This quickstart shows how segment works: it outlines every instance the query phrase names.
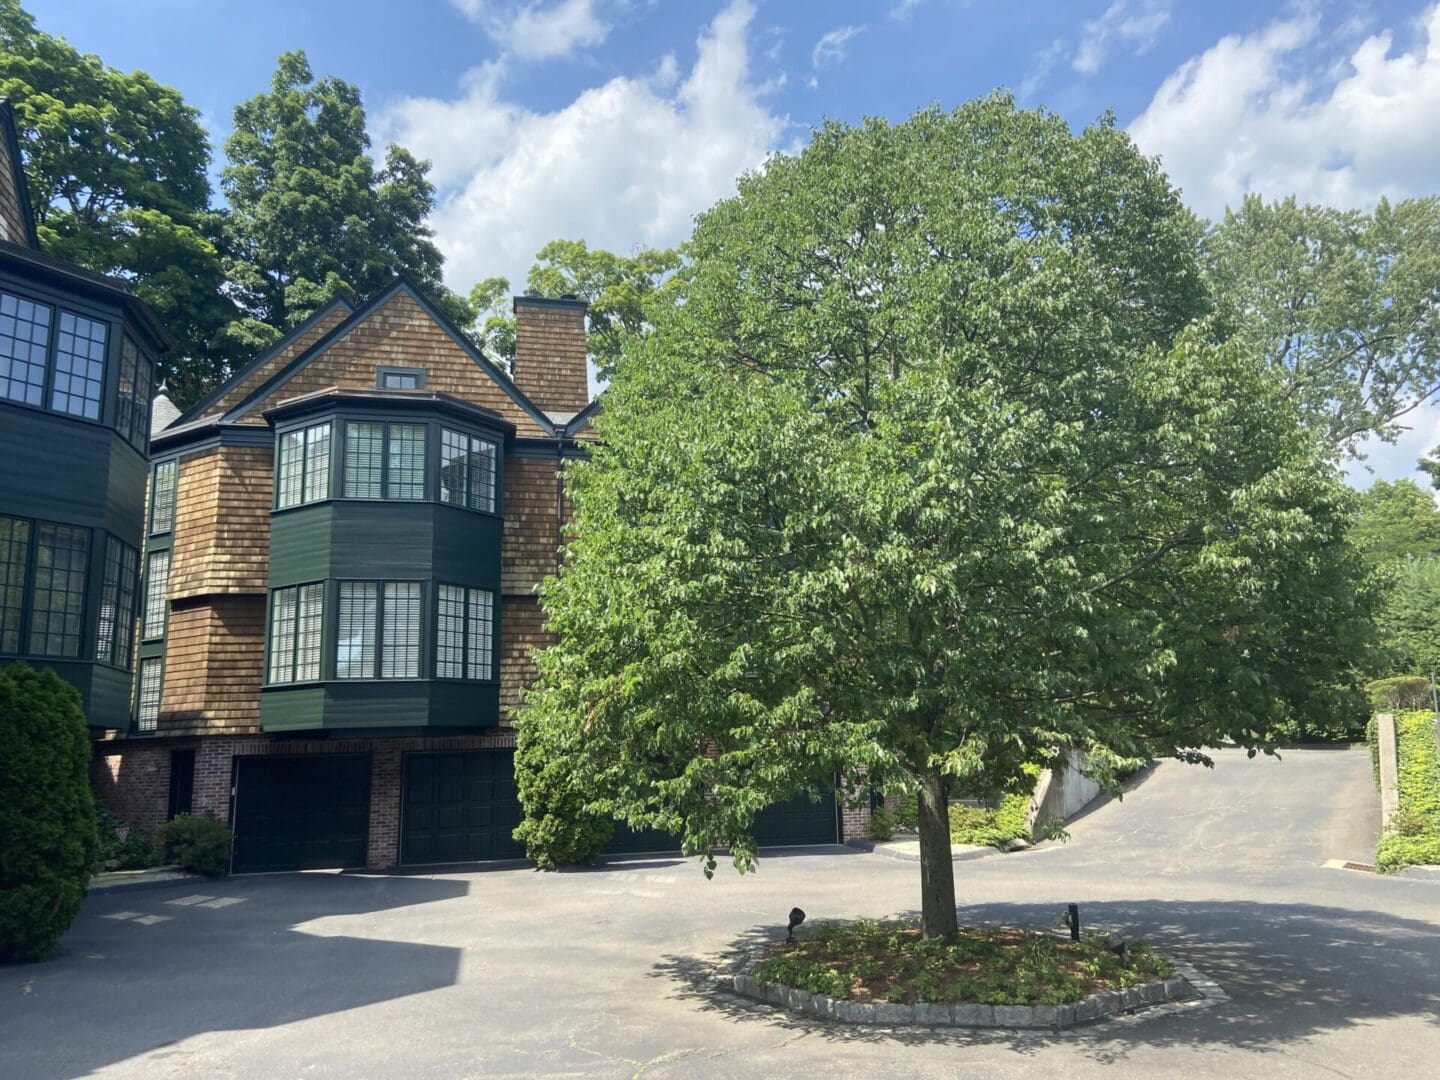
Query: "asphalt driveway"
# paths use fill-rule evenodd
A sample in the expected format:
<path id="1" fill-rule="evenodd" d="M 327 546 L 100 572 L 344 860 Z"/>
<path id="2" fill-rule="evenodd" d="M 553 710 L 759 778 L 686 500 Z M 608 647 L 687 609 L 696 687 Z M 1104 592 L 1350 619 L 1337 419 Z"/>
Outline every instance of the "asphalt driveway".
<path id="1" fill-rule="evenodd" d="M 957 887 L 966 919 L 1045 925 L 1073 900 L 1089 925 L 1143 935 L 1220 981 L 1231 1001 L 1209 1011 L 1099 1025 L 1059 1035 L 867 1030 L 804 1022 L 714 993 L 714 958 L 737 941 L 783 932 L 784 915 L 797 903 L 814 917 L 906 912 L 918 902 L 918 865 L 840 848 L 776 854 L 743 879 L 723 865 L 709 883 L 693 863 L 654 857 L 555 875 L 513 868 L 423 876 L 295 874 L 93 894 L 55 961 L 0 971 L 0 1076 L 422 1076 L 530 1075 L 625 1076 L 1014 1076 L 1029 1075 L 1428 1076 L 1440 1060 L 1440 884 L 1326 869 L 1327 858 L 1369 860 L 1378 813 L 1365 751 L 1288 751 L 1281 762 L 1222 752 L 1214 770 L 1163 763 L 1120 802 L 1107 803 L 1071 825 L 1071 842 L 957 864 Z"/>

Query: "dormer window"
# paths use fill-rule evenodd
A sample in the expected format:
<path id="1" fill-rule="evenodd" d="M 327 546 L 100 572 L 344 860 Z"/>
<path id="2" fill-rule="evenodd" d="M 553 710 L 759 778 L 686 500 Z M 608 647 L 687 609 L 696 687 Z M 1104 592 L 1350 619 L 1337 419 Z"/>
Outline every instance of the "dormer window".
<path id="1" fill-rule="evenodd" d="M 377 368 L 377 388 L 384 390 L 417 390 L 424 388 L 425 374 L 424 369 L 416 368 L 381 366 Z"/>

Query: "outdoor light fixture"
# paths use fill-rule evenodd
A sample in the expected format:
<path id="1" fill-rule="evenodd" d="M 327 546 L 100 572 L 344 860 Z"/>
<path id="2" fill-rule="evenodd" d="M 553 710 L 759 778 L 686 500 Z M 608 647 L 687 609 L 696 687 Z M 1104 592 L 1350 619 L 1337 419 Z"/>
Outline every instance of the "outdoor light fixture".
<path id="1" fill-rule="evenodd" d="M 1125 956 L 1126 942 L 1118 933 L 1112 933 L 1107 936 L 1106 943 L 1106 947 L 1113 953 L 1123 961 Z"/>
<path id="2" fill-rule="evenodd" d="M 801 909 L 797 907 L 792 909 L 789 915 L 787 934 L 787 941 L 794 941 L 794 929 L 805 921 L 806 913 Z"/>
<path id="3" fill-rule="evenodd" d="M 1070 937 L 1072 941 L 1079 942 L 1081 938 L 1081 928 L 1078 904 L 1069 903 L 1064 921 L 1070 931 Z"/>

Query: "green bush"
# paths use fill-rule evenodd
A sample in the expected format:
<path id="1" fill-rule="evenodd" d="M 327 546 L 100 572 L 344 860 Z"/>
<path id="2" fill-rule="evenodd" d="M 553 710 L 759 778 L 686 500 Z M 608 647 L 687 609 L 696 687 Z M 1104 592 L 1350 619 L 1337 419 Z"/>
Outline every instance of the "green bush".
<path id="1" fill-rule="evenodd" d="M 952 842 L 980 846 L 998 846 L 1012 839 L 1029 839 L 1026 823 L 1030 801 L 1029 794 L 1012 793 L 1004 796 L 997 808 L 974 807 L 952 804 L 949 809 Z"/>
<path id="2" fill-rule="evenodd" d="M 525 846 L 527 855 L 541 870 L 591 862 L 602 850 L 615 831 L 613 819 L 586 810 L 594 793 L 584 786 L 582 778 L 573 767 L 573 754 L 555 743 L 561 738 L 552 724 L 522 723 L 518 729 L 515 762 L 516 781 L 525 816 L 512 835 Z"/>
<path id="3" fill-rule="evenodd" d="M 152 839 L 146 831 L 133 826 L 126 829 L 109 809 L 97 803 L 97 829 L 98 839 L 97 868 L 104 870 L 128 870 L 145 869 L 156 864 L 156 853 Z M 125 834 L 122 840 L 121 834 L 122 828 Z"/>
<path id="4" fill-rule="evenodd" d="M 898 824 L 912 830 L 918 828 L 918 793 L 912 792 L 901 797 L 895 813 Z"/>
<path id="5" fill-rule="evenodd" d="M 1398 810 L 1389 823 L 1377 849 L 1377 865 L 1383 870 L 1393 870 L 1409 865 L 1440 865 L 1440 749 L 1436 740 L 1435 715 L 1427 709 L 1399 714 L 1396 718 Z"/>
<path id="6" fill-rule="evenodd" d="M 1423 676 L 1396 676 L 1373 681 L 1365 686 L 1366 692 L 1375 711 L 1395 711 L 1425 709 L 1431 706 L 1432 700 L 1429 678 Z"/>
<path id="7" fill-rule="evenodd" d="M 225 876 L 229 871 L 232 841 L 231 830 L 226 824 L 211 816 L 182 814 L 161 826 L 156 835 L 156 840 L 163 863 L 176 865 L 190 872 L 213 877 Z"/>
<path id="8" fill-rule="evenodd" d="M 874 808 L 871 813 L 867 834 L 868 838 L 875 841 L 887 841 L 892 839 L 899 824 L 897 815 L 892 811 L 882 806 Z"/>
<path id="9" fill-rule="evenodd" d="M 40 960 L 49 954 L 79 912 L 97 853 L 96 812 L 87 774 L 90 755 L 89 737 L 79 694 L 51 671 L 38 672 L 18 662 L 0 671 L 0 963 Z"/>

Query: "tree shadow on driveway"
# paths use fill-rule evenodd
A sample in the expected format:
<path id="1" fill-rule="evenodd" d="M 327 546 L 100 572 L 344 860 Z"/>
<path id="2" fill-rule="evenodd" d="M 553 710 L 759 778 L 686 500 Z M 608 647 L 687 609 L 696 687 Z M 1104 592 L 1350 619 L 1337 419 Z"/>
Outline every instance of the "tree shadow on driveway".
<path id="1" fill-rule="evenodd" d="M 460 949 L 410 942 L 327 934 L 323 924 L 304 932 L 295 928 L 313 920 L 399 909 L 466 895 L 466 881 L 320 874 L 285 874 L 215 880 L 192 879 L 161 888 L 104 891 L 88 898 L 77 922 L 62 940 L 60 955 L 41 963 L 0 969 L 0 1042 L 4 1048 L 2 1074 L 29 1077 L 80 1075 L 204 1032 L 274 1027 L 453 985 L 459 972 Z M 217 908 L 175 903 L 192 895 L 240 901 Z"/>
<path id="2" fill-rule="evenodd" d="M 1122 1060 L 1134 1046 L 1229 1047 L 1273 1052 L 1316 1034 L 1391 1018 L 1417 1016 L 1440 1028 L 1440 937 L 1434 924 L 1375 912 L 1299 904 L 1211 901 L 1138 900 L 1081 904 L 1085 929 L 1141 937 L 1168 955 L 1185 960 L 1219 983 L 1231 999 L 1209 1009 L 1097 1023 L 1057 1034 L 998 1030 L 900 1028 L 881 1029 L 805 1019 L 734 995 L 721 973 L 742 951 L 784 938 L 783 928 L 758 927 L 732 943 L 724 957 L 666 956 L 651 974 L 674 982 L 672 996 L 743 1023 L 776 1024 L 833 1040 L 911 1044 L 1008 1045 L 1019 1052 L 1031 1051 L 1057 1040 L 1098 1061 Z M 1053 928 L 1065 903 L 1049 904 L 994 904 L 960 908 L 961 923 Z"/>

